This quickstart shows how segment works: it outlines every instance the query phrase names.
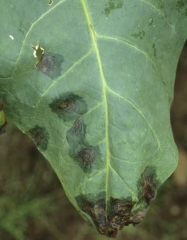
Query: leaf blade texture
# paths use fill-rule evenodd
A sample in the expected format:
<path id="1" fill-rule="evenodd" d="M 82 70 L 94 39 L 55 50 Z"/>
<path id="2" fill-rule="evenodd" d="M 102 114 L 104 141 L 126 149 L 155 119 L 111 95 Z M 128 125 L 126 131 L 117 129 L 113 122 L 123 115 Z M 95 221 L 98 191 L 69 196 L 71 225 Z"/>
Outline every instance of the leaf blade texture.
<path id="1" fill-rule="evenodd" d="M 30 1 L 26 5 L 24 1 L 7 1 L 3 0 L 1 4 L 4 8 L 1 18 L 2 31 L 0 83 L 0 95 L 3 102 L 6 114 L 21 130 L 33 138 L 38 148 L 50 163 L 57 174 L 71 202 L 84 217 L 92 221 L 100 233 L 112 237 L 125 225 L 139 223 L 143 218 L 151 200 L 156 197 L 156 190 L 173 172 L 177 163 L 177 151 L 173 138 L 170 123 L 170 107 L 173 97 L 173 90 L 175 74 L 178 58 L 186 37 L 187 9 L 185 1 L 178 1 L 170 0 L 165 3 L 161 0 L 134 0 L 130 1 L 116 0 L 71 0 L 53 1 L 51 5 L 46 1 Z M 40 46 L 40 53 L 38 61 L 33 55 L 33 46 Z"/>

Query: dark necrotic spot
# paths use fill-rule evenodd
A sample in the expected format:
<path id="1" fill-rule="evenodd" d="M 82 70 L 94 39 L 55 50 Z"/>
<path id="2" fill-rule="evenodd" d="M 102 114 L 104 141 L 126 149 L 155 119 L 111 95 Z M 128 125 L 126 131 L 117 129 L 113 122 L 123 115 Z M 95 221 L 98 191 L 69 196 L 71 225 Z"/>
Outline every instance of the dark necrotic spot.
<path id="1" fill-rule="evenodd" d="M 135 203 L 129 200 L 127 200 L 115 199 L 111 198 L 110 202 L 111 208 L 112 213 L 116 214 L 120 216 L 125 217 L 123 216 L 129 217 L 131 210 L 134 204 Z"/>
<path id="2" fill-rule="evenodd" d="M 86 104 L 85 103 L 82 98 L 76 95 L 72 94 L 65 94 L 59 98 L 56 99 L 50 104 L 49 105 L 53 112 L 55 112 L 61 119 L 62 117 L 64 121 L 71 121 L 76 119 L 79 118 L 80 115 L 84 114 L 87 110 Z"/>
<path id="3" fill-rule="evenodd" d="M 131 201 L 131 198 L 123 199 L 125 200 L 110 198 L 110 202 L 106 202 L 106 192 L 103 192 L 96 195 L 91 195 L 87 196 L 83 195 L 76 197 L 76 200 L 81 209 L 86 213 L 92 218 L 95 225 L 100 233 L 109 237 L 114 238 L 116 237 L 118 230 L 122 229 L 124 226 L 129 224 L 132 219 L 131 216 L 131 210 L 133 206 L 135 203 Z M 108 204 L 108 209 L 107 207 Z"/>
<path id="4" fill-rule="evenodd" d="M 105 15 L 107 16 L 112 12 L 110 11 L 118 9 L 122 8 L 124 1 L 125 0 L 109 0 L 107 4 L 106 5 L 105 9 L 104 10 Z"/>
<path id="5" fill-rule="evenodd" d="M 141 221 L 145 218 L 147 211 L 147 209 L 143 209 L 145 210 L 140 210 L 138 211 L 130 217 L 130 218 L 127 225 L 131 224 L 136 225 L 140 223 L 141 223 Z"/>
<path id="6" fill-rule="evenodd" d="M 62 70 L 62 64 L 64 61 L 63 57 L 62 56 L 58 54 L 48 53 L 44 53 L 41 60 L 37 65 L 37 69 L 42 72 L 49 77 L 53 79 L 57 78 L 61 74 Z"/>
<path id="7" fill-rule="evenodd" d="M 106 211 L 105 209 L 106 207 L 104 199 L 99 199 L 98 201 L 94 202 L 85 201 L 82 207 L 82 210 L 91 216 L 98 230 L 102 235 L 106 235 L 107 223 Z"/>
<path id="8" fill-rule="evenodd" d="M 111 208 L 110 213 L 108 219 L 109 217 L 109 222 L 111 229 L 116 230 L 116 231 L 122 229 L 128 223 L 130 216 L 132 208 L 134 204 L 135 203 L 131 201 L 126 199 L 127 200 L 115 199 L 111 198 L 110 202 L 110 206 Z"/>
<path id="9" fill-rule="evenodd" d="M 67 131 L 66 136 L 67 141 L 69 145 L 74 151 L 75 153 L 78 149 L 80 150 L 78 146 L 80 146 L 82 142 L 83 143 L 85 134 L 85 130 L 86 126 L 83 124 L 83 120 L 80 118 L 78 119 L 74 122 L 72 127 Z"/>
<path id="10" fill-rule="evenodd" d="M 151 203 L 149 202 L 153 200 L 156 198 L 157 191 L 156 189 L 156 185 L 154 183 L 153 178 L 154 177 L 150 176 L 144 179 L 143 180 L 143 189 L 142 198 L 146 200 L 145 201 L 147 202 L 147 204 Z"/>
<path id="11" fill-rule="evenodd" d="M 46 150 L 47 148 L 49 138 L 49 134 L 48 133 L 44 127 L 36 126 L 34 128 L 30 129 L 28 133 L 33 139 L 38 148 L 42 150 Z"/>
<path id="12" fill-rule="evenodd" d="M 149 203 L 156 198 L 157 190 L 157 189 L 159 185 L 159 181 L 158 183 L 156 172 L 156 168 L 152 166 L 147 166 L 141 176 L 141 178 L 138 183 L 139 194 L 139 198 L 142 199 L 144 199 L 149 206 Z"/>
<path id="13" fill-rule="evenodd" d="M 95 149 L 92 147 L 86 147 L 88 148 L 84 148 L 79 151 L 77 155 L 77 157 L 82 168 L 86 170 L 86 169 L 89 170 L 92 166 L 94 162 L 96 154 L 95 156 Z"/>

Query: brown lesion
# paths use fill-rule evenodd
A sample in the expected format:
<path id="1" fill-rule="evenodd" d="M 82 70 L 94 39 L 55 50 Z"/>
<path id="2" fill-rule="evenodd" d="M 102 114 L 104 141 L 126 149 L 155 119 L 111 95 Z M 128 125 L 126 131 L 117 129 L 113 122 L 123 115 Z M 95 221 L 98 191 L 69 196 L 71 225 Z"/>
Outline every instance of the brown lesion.
<path id="1" fill-rule="evenodd" d="M 78 112 L 79 108 L 79 107 L 75 100 L 70 98 L 68 99 L 66 99 L 62 101 L 59 105 L 59 109 L 64 110 L 62 111 L 73 112 Z"/>
<path id="2" fill-rule="evenodd" d="M 64 61 L 64 57 L 59 54 L 51 53 L 44 51 L 44 47 L 43 49 L 40 44 L 31 47 L 34 51 L 33 55 L 34 55 L 35 58 L 37 58 L 37 62 L 35 65 L 35 66 L 38 70 L 46 75 L 51 78 L 54 79 L 60 76 L 62 71 L 62 64 Z"/>
<path id="3" fill-rule="evenodd" d="M 93 202 L 85 201 L 83 205 L 82 210 L 91 216 L 98 230 L 102 235 L 106 235 L 107 223 L 107 218 L 105 208 L 106 210 L 106 205 L 104 200 L 102 199 L 99 200 L 95 202 Z"/>
<path id="4" fill-rule="evenodd" d="M 143 184 L 143 188 L 142 197 L 140 198 L 145 199 L 146 203 L 149 205 L 151 201 L 155 199 L 157 194 L 156 186 L 154 182 L 154 179 L 152 175 L 147 176 L 146 178 L 142 180 Z"/>
<path id="5" fill-rule="evenodd" d="M 83 201 L 84 203 L 82 209 L 85 212 L 90 215 L 94 222 L 97 228 L 100 233 L 109 237 L 114 238 L 117 236 L 117 232 L 125 226 L 131 225 L 136 225 L 140 223 L 145 217 L 149 207 L 151 201 L 156 198 L 157 188 L 159 184 L 157 180 L 156 169 L 151 166 L 146 167 L 141 176 L 139 182 L 138 180 L 139 197 L 138 201 L 134 202 L 131 198 L 122 199 L 114 198 L 110 198 L 110 200 L 105 202 L 105 197 L 99 200 L 94 202 L 88 201 Z"/>
<path id="6" fill-rule="evenodd" d="M 46 150 L 48 145 L 49 137 L 49 135 L 46 129 L 43 127 L 36 125 L 36 126 L 28 131 L 28 136 L 29 134 L 32 138 L 37 147 L 41 148 L 39 149 L 42 150 Z"/>
<path id="7" fill-rule="evenodd" d="M 118 230 L 121 230 L 124 226 L 129 224 L 129 221 L 131 217 L 131 211 L 134 204 L 134 202 L 126 200 L 115 199 L 111 198 L 109 206 L 111 210 L 107 211 L 106 208 L 106 204 L 103 198 L 95 202 L 93 202 L 85 201 L 83 205 L 82 210 L 91 216 L 98 230 L 102 235 L 106 235 L 108 237 L 115 238 L 117 235 Z"/>
<path id="8" fill-rule="evenodd" d="M 83 99 L 80 96 L 72 94 L 73 93 L 63 93 L 63 95 L 53 100 L 49 105 L 49 106 L 53 112 L 57 114 L 59 117 L 64 119 L 64 121 L 74 121 L 78 119 L 83 113 L 84 115 L 87 110 L 87 106 Z"/>
<path id="9" fill-rule="evenodd" d="M 111 199 L 110 203 L 111 209 L 111 215 L 109 217 L 110 221 L 110 225 L 112 229 L 119 230 L 123 228 L 127 223 L 129 219 L 132 208 L 134 204 L 132 201 L 126 201 L 118 199 Z"/>
<path id="10" fill-rule="evenodd" d="M 128 224 L 127 225 L 131 224 L 136 225 L 140 223 L 145 217 L 148 209 L 148 206 L 147 208 L 140 210 L 139 210 L 135 213 L 131 215 L 128 221 Z"/>
<path id="11" fill-rule="evenodd" d="M 37 68 L 44 73 L 50 73 L 55 71 L 56 70 L 55 61 L 55 57 L 50 55 L 45 54 L 43 55 L 42 56 L 41 60 L 36 66 Z"/>
<path id="12" fill-rule="evenodd" d="M 89 148 L 84 148 L 79 151 L 77 155 L 77 159 L 78 158 L 80 162 L 82 167 L 85 168 L 90 168 L 92 165 L 95 159 L 95 151 L 93 147 L 87 147 Z"/>
<path id="13" fill-rule="evenodd" d="M 76 120 L 73 125 L 68 131 L 68 133 L 69 133 L 76 136 L 80 134 L 82 131 L 84 127 L 83 126 L 83 122 L 81 118 L 80 118 Z"/>

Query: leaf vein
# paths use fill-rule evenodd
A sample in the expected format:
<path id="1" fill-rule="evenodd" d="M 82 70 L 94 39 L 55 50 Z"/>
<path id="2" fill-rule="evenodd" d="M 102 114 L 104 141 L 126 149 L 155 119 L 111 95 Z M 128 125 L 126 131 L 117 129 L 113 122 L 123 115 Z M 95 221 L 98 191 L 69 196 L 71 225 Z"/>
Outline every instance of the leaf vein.
<path id="1" fill-rule="evenodd" d="M 108 113 L 108 105 L 107 98 L 106 85 L 106 81 L 103 69 L 100 53 L 97 43 L 97 41 L 95 33 L 94 28 L 90 14 L 85 0 L 81 0 L 82 8 L 83 6 L 83 11 L 85 15 L 85 17 L 90 34 L 90 37 L 92 42 L 93 48 L 94 48 L 98 64 L 100 76 L 101 77 L 102 85 L 103 100 L 106 107 L 105 114 L 105 126 L 106 144 L 106 205 L 109 197 L 107 194 L 108 194 L 108 189 L 109 169 L 110 161 L 109 146 L 110 148 L 109 141 L 109 137 L 108 130 L 109 126 L 108 119 L 109 118 Z"/>
<path id="2" fill-rule="evenodd" d="M 116 41 L 122 44 L 124 44 L 136 50 L 142 54 L 146 59 L 148 59 L 149 62 L 153 65 L 154 69 L 158 72 L 157 68 L 155 64 L 152 59 L 151 59 L 147 53 L 140 49 L 136 46 L 132 44 L 128 41 L 127 40 L 114 37 L 112 37 L 104 35 L 98 35 L 97 33 L 97 37 L 103 39 L 111 40 L 112 41 Z"/>
<path id="3" fill-rule="evenodd" d="M 140 0 L 140 2 L 145 4 L 152 8 L 153 10 L 154 8 L 154 11 L 161 15 L 165 20 L 169 27 L 170 26 L 172 28 L 171 24 L 169 23 L 166 17 L 166 14 L 163 12 L 158 8 L 154 5 L 149 2 L 148 2 L 144 0 Z"/>
<path id="4" fill-rule="evenodd" d="M 134 194 L 135 194 L 135 192 L 129 185 L 129 183 L 128 185 L 126 181 L 124 181 L 124 179 L 118 174 L 120 173 L 116 172 L 116 170 L 110 165 L 109 165 L 111 170 L 120 178 L 130 191 Z"/>
<path id="5" fill-rule="evenodd" d="M 150 130 L 153 134 L 157 142 L 159 149 L 160 147 L 160 143 L 151 126 L 146 119 L 142 112 L 129 100 L 125 98 L 111 89 L 108 85 L 107 87 L 108 91 L 112 93 L 123 100 L 131 105 L 140 115 L 144 120 L 146 123 Z"/>

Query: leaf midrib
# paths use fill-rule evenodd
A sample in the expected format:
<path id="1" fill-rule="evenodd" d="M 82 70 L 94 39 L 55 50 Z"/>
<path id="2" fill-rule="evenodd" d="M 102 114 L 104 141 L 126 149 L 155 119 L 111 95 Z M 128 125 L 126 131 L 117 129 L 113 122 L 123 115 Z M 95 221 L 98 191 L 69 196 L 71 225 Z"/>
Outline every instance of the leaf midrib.
<path id="1" fill-rule="evenodd" d="M 108 111 L 107 90 L 107 86 L 105 77 L 104 73 L 101 59 L 99 49 L 97 43 L 96 35 L 95 34 L 93 25 L 89 11 L 87 6 L 85 0 L 81 0 L 81 2 L 85 16 L 88 27 L 90 34 L 91 39 L 94 51 L 95 51 L 96 56 L 99 69 L 99 71 L 102 83 L 102 88 L 103 100 L 105 107 L 105 126 L 106 144 L 106 203 L 108 199 L 108 185 L 109 175 L 110 157 L 110 153 L 109 148 L 110 150 L 109 139 L 109 133 L 108 135 L 109 129 L 109 123 L 108 118 L 109 120 Z"/>

